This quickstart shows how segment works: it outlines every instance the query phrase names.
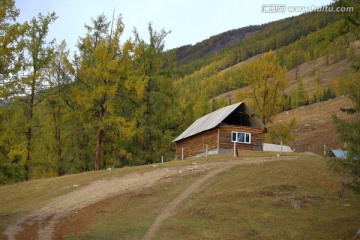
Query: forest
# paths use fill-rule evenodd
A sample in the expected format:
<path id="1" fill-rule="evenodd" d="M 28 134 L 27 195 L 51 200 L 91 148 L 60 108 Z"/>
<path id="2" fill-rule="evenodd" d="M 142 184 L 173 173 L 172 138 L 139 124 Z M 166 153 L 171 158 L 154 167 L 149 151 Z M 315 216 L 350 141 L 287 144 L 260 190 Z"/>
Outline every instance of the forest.
<path id="1" fill-rule="evenodd" d="M 164 51 L 164 42 L 169 31 L 153 29 L 152 24 L 148 25 L 149 39 L 145 39 L 135 30 L 132 38 L 125 40 L 122 36 L 125 24 L 120 15 L 112 20 L 101 14 L 91 19 L 85 26 L 87 33 L 79 38 L 76 55 L 71 56 L 65 40 L 59 42 L 46 40 L 50 28 L 57 18 L 56 13 L 34 16 L 31 21 L 23 23 L 16 22 L 20 12 L 16 9 L 14 0 L 5 0 L 0 7 L 0 159 L 0 184 L 108 168 L 131 166 L 159 162 L 162 156 L 167 161 L 174 159 L 174 147 L 172 140 L 197 118 L 230 103 L 242 100 L 245 96 L 240 95 L 230 100 L 216 97 L 226 92 L 254 84 L 255 72 L 263 71 L 258 66 L 272 65 L 271 74 L 281 79 L 273 110 L 257 108 L 254 102 L 249 103 L 258 115 L 266 122 L 277 112 L 333 97 L 337 94 L 346 94 L 349 88 L 343 87 L 341 92 L 331 89 L 318 89 L 314 96 L 309 96 L 303 88 L 301 79 L 298 79 L 298 89 L 287 96 L 281 92 L 286 84 L 284 72 L 325 55 L 328 64 L 348 58 L 355 73 L 360 70 L 360 62 L 352 43 L 359 40 L 359 4 L 356 0 L 338 1 L 333 4 L 354 6 L 354 12 L 346 13 L 312 12 L 259 26 L 250 26 L 219 34 L 197 44 Z M 238 64 L 263 54 L 251 64 Z M 349 85 L 345 80 L 338 84 Z M 267 91 L 266 85 L 260 91 Z"/>

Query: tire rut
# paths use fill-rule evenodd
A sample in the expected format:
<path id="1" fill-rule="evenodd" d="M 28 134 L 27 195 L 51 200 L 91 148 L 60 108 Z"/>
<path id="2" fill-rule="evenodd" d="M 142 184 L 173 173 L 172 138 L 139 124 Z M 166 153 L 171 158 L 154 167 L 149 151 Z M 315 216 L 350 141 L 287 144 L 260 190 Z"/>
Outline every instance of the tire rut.
<path id="1" fill-rule="evenodd" d="M 210 172 L 203 177 L 199 179 L 194 182 L 184 191 L 178 196 L 170 202 L 166 208 L 157 216 L 155 220 L 146 233 L 142 240 L 149 240 L 153 238 L 160 227 L 161 223 L 166 219 L 175 213 L 175 211 L 176 207 L 193 193 L 199 189 L 206 181 L 212 178 L 218 174 L 227 170 L 232 167 L 232 165 L 228 165 L 215 170 Z"/>

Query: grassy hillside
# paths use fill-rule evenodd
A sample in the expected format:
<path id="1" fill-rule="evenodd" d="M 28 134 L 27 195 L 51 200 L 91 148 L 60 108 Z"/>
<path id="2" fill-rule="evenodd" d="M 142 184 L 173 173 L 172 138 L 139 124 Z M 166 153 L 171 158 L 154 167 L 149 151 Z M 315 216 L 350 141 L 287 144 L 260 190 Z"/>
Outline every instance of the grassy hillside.
<path id="1" fill-rule="evenodd" d="M 323 56 L 288 70 L 285 77 L 288 79 L 288 83 L 284 91 L 285 94 L 290 95 L 296 89 L 298 80 L 302 79 L 305 89 L 310 97 L 313 97 L 317 84 L 321 91 L 330 88 L 337 92 L 341 93 L 338 88 L 337 81 L 342 78 L 346 78 L 349 74 L 353 73 L 350 59 L 343 59 L 339 61 L 326 64 L 326 57 Z M 249 90 L 248 86 L 223 93 L 215 97 L 215 101 L 222 101 L 232 99 L 233 102 L 238 101 L 246 101 L 248 96 L 252 96 L 248 94 Z M 228 72 L 235 71 L 241 72 L 241 67 L 247 65 L 260 57 L 260 54 L 221 71 L 216 76 L 220 78 Z M 360 41 L 356 41 L 351 45 L 355 48 L 357 56 L 360 56 Z"/>
<path id="2" fill-rule="evenodd" d="M 64 176 L 55 178 L 41 179 L 25 182 L 3 186 L 0 186 L 0 232 L 3 232 L 5 227 L 16 219 L 25 214 L 27 214 L 39 208 L 52 199 L 71 192 L 75 190 L 79 187 L 86 186 L 92 181 L 110 179 L 134 172 L 140 172 L 145 171 L 147 167 L 134 167 L 130 168 L 116 169 L 112 171 L 89 172 Z"/>
<path id="3" fill-rule="evenodd" d="M 180 63 L 185 63 L 190 62 L 221 50 L 225 48 L 230 48 L 234 45 L 238 43 L 245 38 L 265 28 L 266 24 L 262 25 L 254 26 L 249 26 L 242 28 L 231 30 L 211 37 L 194 45 L 195 46 L 189 45 L 183 46 L 169 51 L 169 54 L 175 54 L 176 60 Z"/>
<path id="4" fill-rule="evenodd" d="M 341 178 L 330 171 L 327 167 L 324 159 L 317 156 L 302 155 L 291 161 L 285 156 L 276 161 L 253 164 L 241 164 L 215 176 L 204 184 L 194 193 L 177 207 L 173 215 L 164 222 L 157 233 L 154 239 L 260 239 L 352 239 L 359 227 L 360 206 L 358 197 L 347 192 L 343 198 L 338 197 L 338 192 L 341 185 Z M 129 239 L 140 239 L 160 212 L 177 196 L 205 174 L 228 162 L 231 158 L 213 158 L 211 159 L 195 159 L 200 170 L 193 170 L 174 175 L 163 179 L 152 186 L 134 190 L 105 199 L 82 209 L 78 209 L 57 223 L 54 233 L 57 239 Z M 18 239 L 25 239 L 36 235 L 37 227 L 43 222 L 26 227 L 23 233 L 18 235 Z M 168 163 L 164 167 L 179 167 L 194 168 L 193 160 Z M 118 170 L 111 173 L 106 171 L 101 172 L 105 178 L 122 176 L 124 170 Z M 6 200 L 2 207 L 1 216 L 9 215 L 13 210 Z M 264 156 L 263 154 L 250 155 L 237 159 L 245 162 L 254 158 Z M 38 180 L 32 182 L 34 189 L 50 180 Z M 23 191 L 24 183 L 11 186 L 19 193 Z M 134 169 L 143 173 L 153 170 L 147 166 Z M 202 165 L 211 162 L 216 165 L 200 171 Z M 65 177 L 77 182 L 82 174 Z M 34 198 L 38 193 L 34 192 L 28 192 L 27 199 Z M 53 181 L 54 186 L 61 186 L 61 181 Z M 97 173 L 87 173 L 94 176 L 94 180 L 98 179 Z M 22 207 L 24 203 L 18 201 L 18 208 Z"/>
<path id="5" fill-rule="evenodd" d="M 174 57 L 177 64 L 175 66 L 181 75 L 190 74 L 198 70 L 207 65 L 220 60 L 225 57 L 230 59 L 228 64 L 232 65 L 245 60 L 260 53 L 264 53 L 272 49 L 277 49 L 290 44 L 311 33 L 319 30 L 339 20 L 337 14 L 320 13 L 314 12 L 295 17 L 292 17 L 262 25 L 258 26 L 252 26 L 231 30 L 217 35 L 198 43 L 193 46 L 190 45 L 181 47 L 168 51 L 168 55 Z M 220 64 L 221 68 L 228 67 Z M 300 23 L 302 27 L 298 27 Z"/>
<path id="6" fill-rule="evenodd" d="M 351 62 L 347 59 L 342 60 L 328 64 L 326 62 L 326 56 L 324 56 L 300 65 L 295 68 L 288 71 L 286 75 L 288 83 L 283 93 L 290 96 L 296 91 L 298 81 L 301 80 L 308 95 L 310 102 L 314 101 L 315 95 L 323 94 L 325 91 L 330 90 L 339 97 L 323 102 L 319 102 L 288 111 L 282 112 L 276 115 L 268 127 L 281 123 L 290 123 L 292 119 L 296 119 L 298 126 L 296 132 L 297 136 L 294 142 L 288 144 L 297 151 L 302 152 L 308 151 L 323 154 L 324 149 L 330 149 L 343 148 L 344 146 L 340 139 L 335 127 L 332 117 L 335 114 L 343 119 L 350 120 L 360 117 L 358 115 L 354 116 L 343 113 L 340 109 L 353 107 L 353 104 L 349 98 L 342 95 L 344 93 L 342 84 L 346 81 L 355 81 L 360 74 L 352 69 Z M 247 86 L 242 88 L 227 92 L 216 97 L 214 101 L 227 103 L 231 100 L 233 102 L 240 101 L 251 102 L 252 97 Z M 240 68 L 256 59 L 260 56 L 256 56 L 231 68 L 225 70 L 219 74 L 229 71 L 233 68 Z M 352 44 L 357 55 L 360 56 L 360 42 L 356 41 Z"/>
<path id="7" fill-rule="evenodd" d="M 242 88 L 246 87 L 242 67 L 255 60 L 262 54 L 271 50 L 275 51 L 280 64 L 287 67 L 289 84 L 284 93 L 291 97 L 299 80 L 302 80 L 310 98 L 318 91 L 322 92 L 330 88 L 334 93 L 337 87 L 333 85 L 333 81 L 346 77 L 352 70 L 352 53 L 359 57 L 359 30 L 352 20 L 357 18 L 360 4 L 355 1 L 345 1 L 351 6 L 355 6 L 355 11 L 349 14 L 323 13 L 312 12 L 295 17 L 269 23 L 254 31 L 243 29 L 238 31 L 248 32 L 236 43 L 217 49 L 213 42 L 221 41 L 222 33 L 216 36 L 216 41 L 209 39 L 195 45 L 172 50 L 167 53 L 173 60 L 172 70 L 174 70 L 175 86 L 184 111 L 184 124 L 178 127 L 183 129 L 197 118 L 211 111 L 229 104 L 229 102 L 246 101 L 246 96 L 242 94 L 235 94 Z M 227 42 L 226 33 L 224 33 L 224 42 Z M 203 52 L 205 45 L 210 47 Z"/>
<path id="8" fill-rule="evenodd" d="M 348 97 L 343 96 L 338 98 L 328 100 L 324 102 L 320 102 L 299 108 L 277 114 L 273 119 L 273 123 L 268 126 L 270 127 L 279 123 L 290 123 L 292 119 L 296 119 L 297 124 L 296 135 L 297 135 L 295 141 L 291 142 L 290 144 L 293 149 L 298 152 L 313 152 L 319 154 L 323 154 L 324 150 L 324 145 L 326 146 L 326 150 L 332 149 L 343 148 L 344 146 L 340 139 L 338 132 L 336 131 L 334 122 L 331 116 L 336 115 L 342 119 L 351 120 L 360 117 L 359 115 L 349 115 L 344 113 L 339 109 L 344 108 L 350 108 L 355 106 Z"/>
<path id="9" fill-rule="evenodd" d="M 304 157 L 294 162 L 273 162 L 260 165 L 239 166 L 230 170 L 207 184 L 205 188 L 186 202 L 180 209 L 178 213 L 165 224 L 157 239 L 165 239 L 183 237 L 190 239 L 336 239 L 352 237 L 358 227 L 359 216 L 354 213 L 359 211 L 359 204 L 358 199 L 347 197 L 343 199 L 336 198 L 336 181 L 326 168 L 323 159 Z M 348 210 L 346 206 L 352 206 L 353 210 Z"/>

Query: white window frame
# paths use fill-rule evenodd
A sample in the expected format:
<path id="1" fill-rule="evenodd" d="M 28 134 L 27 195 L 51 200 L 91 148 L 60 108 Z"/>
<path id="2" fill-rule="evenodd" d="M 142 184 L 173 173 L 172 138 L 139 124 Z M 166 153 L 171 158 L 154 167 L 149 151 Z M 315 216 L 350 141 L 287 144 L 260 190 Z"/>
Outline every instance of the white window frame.
<path id="1" fill-rule="evenodd" d="M 238 132 L 232 131 L 231 134 L 231 141 L 233 142 L 247 144 L 251 144 L 251 133 L 243 132 Z M 241 133 L 242 134 L 244 134 L 243 141 L 239 141 Z M 234 134 L 236 134 L 236 138 L 234 141 Z M 246 141 L 247 140 L 249 141 Z"/>

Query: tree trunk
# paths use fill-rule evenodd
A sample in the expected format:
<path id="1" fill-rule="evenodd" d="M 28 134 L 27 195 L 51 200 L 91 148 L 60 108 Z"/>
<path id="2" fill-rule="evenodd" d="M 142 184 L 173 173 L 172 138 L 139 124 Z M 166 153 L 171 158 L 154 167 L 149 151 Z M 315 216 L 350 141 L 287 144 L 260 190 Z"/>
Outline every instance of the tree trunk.
<path id="1" fill-rule="evenodd" d="M 96 150 L 95 167 L 95 171 L 97 171 L 101 169 L 101 154 L 102 144 L 103 134 L 104 136 L 104 132 L 100 127 L 98 130 L 96 144 Z"/>
<path id="2" fill-rule="evenodd" d="M 96 146 L 95 161 L 95 171 L 97 171 L 101 169 L 101 160 L 102 144 L 104 135 L 104 131 L 102 128 L 102 124 L 103 118 L 105 114 L 105 109 L 102 105 L 102 109 L 99 112 L 98 126 L 96 142 Z M 104 98 L 105 100 L 105 97 Z"/>
<path id="3" fill-rule="evenodd" d="M 54 138 L 56 146 L 56 150 L 57 160 L 58 167 L 57 168 L 58 176 L 62 176 L 64 173 L 62 163 L 62 155 L 61 138 L 60 119 L 59 120 L 61 112 L 60 114 L 61 109 L 59 105 L 56 110 L 54 106 L 53 111 L 54 130 Z"/>
<path id="4" fill-rule="evenodd" d="M 34 106 L 35 92 L 35 79 L 32 80 L 30 99 L 29 104 L 29 110 L 27 122 L 27 129 L 26 133 L 27 139 L 27 143 L 26 148 L 27 152 L 26 161 L 24 166 L 25 172 L 25 178 L 26 180 L 30 180 L 31 178 L 31 170 L 30 166 L 31 154 L 30 155 L 31 150 L 32 130 L 32 122 Z"/>

